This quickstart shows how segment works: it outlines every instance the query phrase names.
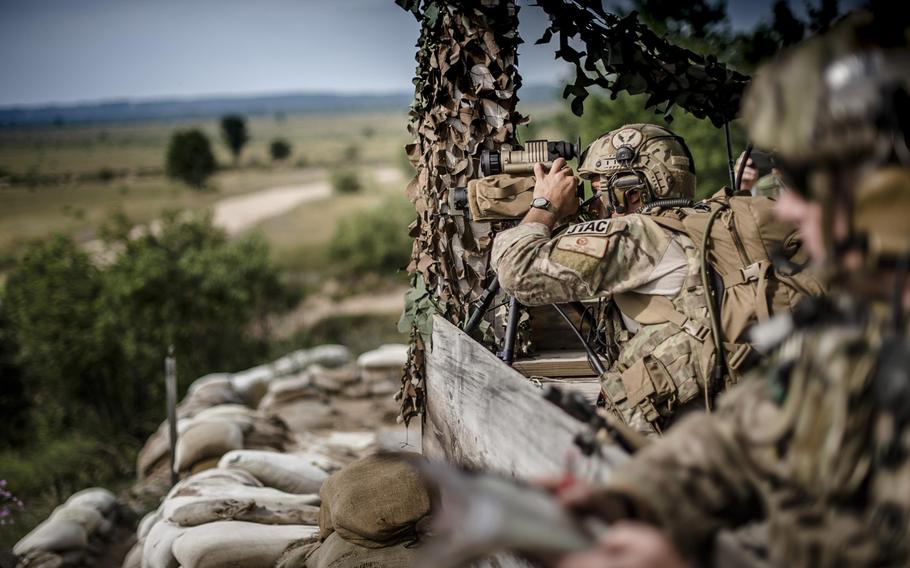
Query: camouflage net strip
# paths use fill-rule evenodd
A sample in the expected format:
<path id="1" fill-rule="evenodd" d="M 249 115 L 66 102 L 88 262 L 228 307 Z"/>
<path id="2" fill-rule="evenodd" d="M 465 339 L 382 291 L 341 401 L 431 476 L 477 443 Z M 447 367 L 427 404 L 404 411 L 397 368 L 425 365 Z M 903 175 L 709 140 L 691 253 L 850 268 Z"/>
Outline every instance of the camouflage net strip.
<path id="1" fill-rule="evenodd" d="M 563 98 L 572 98 L 571 107 L 574 114 L 581 116 L 589 86 L 596 85 L 609 90 L 613 99 L 621 90 L 633 94 L 648 93 L 647 108 L 664 105 L 663 111 L 667 117 L 676 105 L 699 118 L 709 118 L 717 128 L 736 118 L 744 88 L 749 82 L 749 77 L 728 68 L 712 56 L 705 57 L 670 43 L 656 34 L 639 21 L 635 12 L 623 18 L 607 12 L 601 0 L 537 0 L 537 4 L 549 15 L 551 24 L 537 43 L 547 43 L 558 35 L 559 47 L 555 56 L 574 64 L 576 71 L 575 82 L 564 89 Z M 570 40 L 580 41 L 587 51 L 578 51 L 570 45 Z"/>
<path id="2" fill-rule="evenodd" d="M 458 2 L 439 0 L 395 0 L 403 8 L 413 13 L 422 25 L 416 58 L 415 97 L 410 114 L 409 130 L 415 141 L 406 148 L 416 172 L 406 191 L 418 214 L 409 231 L 414 240 L 409 271 L 413 280 L 399 328 L 411 332 L 411 352 L 398 397 L 401 404 L 401 419 L 406 422 L 422 413 L 424 406 L 424 351 L 430 342 L 430 320 L 435 312 L 456 323 L 464 319 L 469 308 L 469 299 L 478 296 L 485 283 L 492 234 L 490 225 L 469 222 L 447 215 L 448 191 L 477 176 L 479 151 L 484 148 L 497 149 L 503 142 L 515 143 L 515 127 L 525 119 L 516 111 L 516 93 L 522 82 L 517 71 L 518 9 L 513 0 L 466 0 Z"/>

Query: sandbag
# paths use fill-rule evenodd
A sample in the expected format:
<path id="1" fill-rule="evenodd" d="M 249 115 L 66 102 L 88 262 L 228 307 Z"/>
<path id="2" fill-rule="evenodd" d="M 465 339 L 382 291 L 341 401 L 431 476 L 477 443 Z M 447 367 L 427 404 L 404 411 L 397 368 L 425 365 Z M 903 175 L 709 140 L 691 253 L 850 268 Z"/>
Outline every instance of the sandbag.
<path id="1" fill-rule="evenodd" d="M 194 526 L 211 522 L 229 520 L 252 522 L 261 524 L 302 525 L 317 525 L 319 509 L 317 495 L 265 494 L 239 491 L 226 495 L 222 494 L 193 497 L 179 497 L 169 500 L 162 505 L 162 513 L 165 518 L 182 526 Z"/>
<path id="2" fill-rule="evenodd" d="M 63 556 L 52 552 L 42 551 L 34 551 L 21 558 L 15 568 L 62 568 L 67 565 Z"/>
<path id="3" fill-rule="evenodd" d="M 88 543 L 88 534 L 83 524 L 75 520 L 56 517 L 52 514 L 49 518 L 42 522 L 14 545 L 13 553 L 20 556 L 37 551 L 62 552 L 77 549 L 84 549 Z"/>
<path id="4" fill-rule="evenodd" d="M 267 511 L 259 511 L 264 514 L 270 511 L 275 515 L 284 514 L 284 511 L 292 510 L 296 507 L 314 506 L 320 503 L 319 494 L 290 494 L 272 488 L 260 487 L 218 485 L 197 485 L 190 496 L 184 493 L 172 496 L 163 501 L 159 508 L 163 519 L 170 520 L 179 508 L 187 504 L 210 499 L 232 499 L 242 502 L 250 500 L 254 501 L 257 507 Z"/>
<path id="5" fill-rule="evenodd" d="M 355 544 L 344 539 L 337 533 L 333 533 L 323 543 L 309 549 L 304 564 L 297 564 L 309 568 L 407 568 L 411 566 L 415 553 L 415 549 L 410 547 L 406 542 L 391 546 L 369 548 Z M 287 563 L 281 568 L 293 568 L 293 564 Z"/>
<path id="6" fill-rule="evenodd" d="M 121 565 L 121 568 L 141 568 L 142 564 L 142 554 L 144 541 L 140 538 L 127 553 Z"/>
<path id="7" fill-rule="evenodd" d="M 384 368 L 393 368 L 402 369 L 407 362 L 408 350 L 408 346 L 401 344 L 385 344 L 374 350 L 363 353 L 358 359 L 357 363 L 359 367 L 369 369 Z"/>
<path id="8" fill-rule="evenodd" d="M 259 408 L 261 409 L 270 407 L 277 403 L 290 401 L 300 398 L 314 397 L 318 395 L 318 391 L 312 383 L 312 375 L 309 373 L 301 373 L 301 374 L 274 380 L 269 384 L 267 393 L 259 403 Z"/>
<path id="9" fill-rule="evenodd" d="M 188 529 L 165 520 L 156 523 L 150 530 L 143 544 L 142 557 L 142 568 L 178 568 L 179 565 L 172 552 L 172 546 L 175 540 Z"/>
<path id="10" fill-rule="evenodd" d="M 319 520 L 320 536 L 324 540 L 334 531 L 350 542 L 366 547 L 384 546 L 413 539 L 416 534 L 416 524 L 431 513 L 431 499 L 427 486 L 410 463 L 421 458 L 414 454 L 377 454 L 357 461 L 329 477 L 324 483 L 320 492 L 322 503 Z"/>
<path id="11" fill-rule="evenodd" d="M 213 457 L 202 460 L 193 465 L 190 469 L 190 474 L 195 474 L 203 472 L 208 470 L 213 469 L 218 467 L 219 459 L 221 459 L 217 457 Z"/>
<path id="12" fill-rule="evenodd" d="M 244 433 L 244 448 L 271 448 L 277 451 L 283 451 L 286 445 L 290 443 L 292 439 L 287 426 L 279 417 L 271 416 L 255 415 L 252 428 Z"/>
<path id="13" fill-rule="evenodd" d="M 69 497 L 66 502 L 66 506 L 80 506 L 92 508 L 103 515 L 107 515 L 113 510 L 116 505 L 117 500 L 115 495 L 107 489 L 97 487 L 85 489 L 75 493 Z"/>
<path id="14" fill-rule="evenodd" d="M 294 541 L 287 546 L 280 558 L 276 561 L 275 568 L 301 568 L 305 566 L 306 561 L 312 553 L 318 549 L 320 542 L 318 536 Z"/>
<path id="15" fill-rule="evenodd" d="M 224 420 L 213 420 L 197 423 L 187 430 L 178 439 L 176 450 L 176 465 L 178 471 L 186 471 L 194 464 L 204 459 L 218 457 L 232 450 L 243 448 L 243 432 L 237 424 Z"/>
<path id="16" fill-rule="evenodd" d="M 167 494 L 165 500 L 179 496 L 194 496 L 201 495 L 203 490 L 214 487 L 228 488 L 233 487 L 262 487 L 262 483 L 246 471 L 230 469 L 215 468 L 187 477 L 176 484 Z"/>
<path id="17" fill-rule="evenodd" d="M 358 377 L 356 371 L 350 367 L 346 367 L 334 369 L 330 369 L 318 366 L 314 366 L 310 371 L 312 384 L 320 390 L 329 393 L 336 393 L 341 391 L 345 386 L 357 381 Z"/>
<path id="18" fill-rule="evenodd" d="M 268 384 L 275 376 L 274 371 L 267 365 L 262 365 L 234 374 L 232 378 L 232 385 L 234 389 L 248 406 L 256 407 L 261 399 L 266 393 L 268 388 Z"/>
<path id="19" fill-rule="evenodd" d="M 322 484 L 329 475 L 326 471 L 297 456 L 256 450 L 235 450 L 224 455 L 219 462 L 219 467 L 240 469 L 248 472 L 261 481 L 264 485 L 275 488 L 288 493 L 314 493 L 318 492 Z"/>
<path id="20" fill-rule="evenodd" d="M 172 547 L 174 555 L 183 568 L 225 568 L 230 567 L 261 568 L 272 568 L 290 542 L 313 535 L 317 532 L 316 527 L 295 525 L 273 526 L 234 521 L 221 521 L 193 527 L 175 540 Z"/>
<path id="21" fill-rule="evenodd" d="M 138 539 L 144 539 L 154 524 L 161 520 L 161 513 L 157 510 L 153 510 L 142 517 L 138 524 L 136 534 Z"/>

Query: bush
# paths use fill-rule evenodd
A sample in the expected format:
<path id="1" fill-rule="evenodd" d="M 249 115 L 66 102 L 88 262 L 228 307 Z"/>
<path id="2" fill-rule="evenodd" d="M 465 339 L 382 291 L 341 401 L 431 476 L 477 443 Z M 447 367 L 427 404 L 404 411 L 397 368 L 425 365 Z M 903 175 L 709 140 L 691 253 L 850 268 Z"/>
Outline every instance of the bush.
<path id="1" fill-rule="evenodd" d="M 359 192 L 362 188 L 361 182 L 357 174 L 353 170 L 345 169 L 334 171 L 331 176 L 331 184 L 335 192 L 340 193 L 354 193 Z"/>
<path id="2" fill-rule="evenodd" d="M 193 130 L 179 131 L 173 134 L 166 154 L 166 168 L 168 176 L 181 181 L 192 187 L 199 189 L 203 188 L 207 179 L 215 172 L 216 164 L 208 138 L 200 130 Z"/>
<path id="3" fill-rule="evenodd" d="M 9 276 L 2 304 L 9 321 L 4 332 L 15 346 L 15 361 L 24 377 L 28 399 L 33 405 L 32 421 L 39 420 L 50 433 L 70 428 L 98 432 L 123 431 L 141 438 L 148 434 L 147 427 L 159 421 L 163 407 L 162 364 L 168 345 L 176 345 L 179 374 L 183 385 L 206 372 L 237 369 L 257 363 L 267 352 L 266 318 L 270 313 L 286 307 L 290 300 L 269 257 L 266 242 L 254 236 L 232 241 L 206 217 L 168 214 L 163 218 L 159 229 L 131 239 L 128 235 L 134 224 L 122 214 L 102 229 L 102 237 L 119 253 L 110 265 L 98 269 L 71 240 L 59 236 L 33 245 Z"/>
<path id="4" fill-rule="evenodd" d="M 273 161 L 283 160 L 289 157 L 291 153 L 291 147 L 290 143 L 283 139 L 275 139 L 270 144 L 270 155 Z"/>
<path id="5" fill-rule="evenodd" d="M 222 139 L 229 149 L 233 157 L 234 163 L 236 166 L 243 148 L 249 140 L 249 135 L 245 118 L 240 115 L 233 114 L 222 116 L 220 124 L 221 128 Z"/>
<path id="6" fill-rule="evenodd" d="M 369 272 L 390 276 L 409 262 L 411 251 L 411 242 L 407 228 L 415 214 L 412 205 L 401 197 L 389 198 L 375 208 L 356 211 L 341 220 L 336 229 L 329 244 L 329 252 L 334 262 L 341 272 L 348 274 L 355 274 Z"/>

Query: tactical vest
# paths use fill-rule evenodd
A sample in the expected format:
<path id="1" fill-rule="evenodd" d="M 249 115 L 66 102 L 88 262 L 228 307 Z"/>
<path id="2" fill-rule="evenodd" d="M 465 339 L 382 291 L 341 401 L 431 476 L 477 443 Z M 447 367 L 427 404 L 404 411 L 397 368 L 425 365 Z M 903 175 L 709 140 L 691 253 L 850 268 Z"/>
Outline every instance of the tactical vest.
<path id="1" fill-rule="evenodd" d="M 637 430 L 648 433 L 660 430 L 660 424 L 666 424 L 679 407 L 703 396 L 710 359 L 710 327 L 705 293 L 701 281 L 698 249 L 689 237 L 678 233 L 675 237 L 685 252 L 688 270 L 682 288 L 674 298 L 627 293 L 615 294 L 613 300 L 624 315 L 642 323 L 641 329 L 624 343 L 614 364 L 602 381 L 606 402 L 624 421 Z M 639 309 L 649 298 L 657 298 L 671 308 L 672 314 L 658 314 Z"/>

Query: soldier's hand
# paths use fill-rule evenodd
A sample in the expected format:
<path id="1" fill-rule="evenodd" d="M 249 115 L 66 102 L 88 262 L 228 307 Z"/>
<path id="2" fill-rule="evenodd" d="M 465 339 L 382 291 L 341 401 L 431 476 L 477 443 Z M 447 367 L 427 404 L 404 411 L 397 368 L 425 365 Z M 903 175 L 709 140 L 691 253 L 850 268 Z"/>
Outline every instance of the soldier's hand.
<path id="1" fill-rule="evenodd" d="M 567 555 L 562 558 L 555 564 L 556 568 L 689 568 L 690 564 L 682 557 L 665 534 L 657 528 L 639 523 L 623 522 L 612 525 L 600 540 L 597 547 L 583 552 Z"/>
<path id="2" fill-rule="evenodd" d="M 567 166 L 565 158 L 557 158 L 547 173 L 542 163 L 535 164 L 534 169 L 536 181 L 533 197 L 543 197 L 549 200 L 553 207 L 558 219 L 574 214 L 578 208 L 578 201 L 576 194 L 578 179 L 574 177 L 572 169 Z"/>
<path id="3" fill-rule="evenodd" d="M 750 158 L 747 162 L 742 175 L 739 188 L 741 190 L 751 190 L 757 181 L 758 179 L 758 170 L 753 167 L 753 162 Z M 734 171 L 738 173 L 742 160 L 745 155 L 744 151 L 737 160 L 734 167 Z"/>

